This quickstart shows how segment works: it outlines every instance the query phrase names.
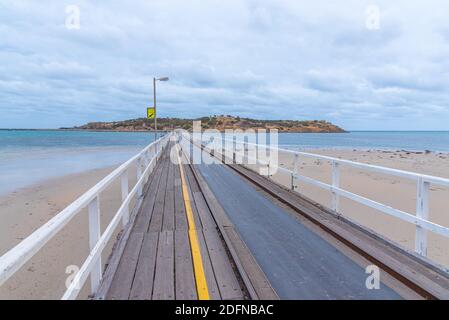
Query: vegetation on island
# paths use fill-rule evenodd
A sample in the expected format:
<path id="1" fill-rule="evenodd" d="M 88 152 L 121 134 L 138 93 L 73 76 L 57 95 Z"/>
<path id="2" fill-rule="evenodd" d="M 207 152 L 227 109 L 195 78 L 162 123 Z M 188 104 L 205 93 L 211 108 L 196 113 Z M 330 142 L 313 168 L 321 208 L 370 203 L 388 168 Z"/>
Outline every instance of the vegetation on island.
<path id="1" fill-rule="evenodd" d="M 264 120 L 236 117 L 228 115 L 223 115 L 215 116 L 204 117 L 193 119 L 169 118 L 157 118 L 158 130 L 169 130 L 181 128 L 187 130 L 192 130 L 192 121 L 200 120 L 202 129 L 215 129 L 222 131 L 229 129 L 240 129 L 244 130 L 249 129 L 276 129 L 280 132 L 317 133 L 336 133 L 345 132 L 343 129 L 329 122 L 322 120 L 309 120 L 305 121 L 289 120 Z M 154 129 L 154 119 L 140 118 L 138 119 L 110 122 L 92 122 L 84 125 L 71 128 L 61 128 L 64 129 L 88 130 L 103 131 L 149 131 Z"/>

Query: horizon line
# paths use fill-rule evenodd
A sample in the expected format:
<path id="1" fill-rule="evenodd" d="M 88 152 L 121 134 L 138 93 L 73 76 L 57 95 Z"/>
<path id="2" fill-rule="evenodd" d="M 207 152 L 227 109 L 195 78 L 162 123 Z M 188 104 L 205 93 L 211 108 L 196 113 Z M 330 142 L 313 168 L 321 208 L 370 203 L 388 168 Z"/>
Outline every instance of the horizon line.
<path id="1" fill-rule="evenodd" d="M 88 129 L 66 128 L 0 128 L 0 131 L 80 131 L 103 132 L 119 132 L 140 133 L 144 133 L 146 132 L 151 133 L 155 130 L 147 130 L 143 131 L 133 130 L 128 131 L 126 130 L 121 131 L 117 130 L 100 130 Z M 417 130 L 405 129 L 401 130 L 385 129 L 371 129 L 359 130 L 357 129 L 353 130 L 349 129 L 345 129 L 344 128 L 345 132 L 339 132 L 339 134 L 343 133 L 358 132 L 449 132 L 449 129 L 443 130 L 434 130 L 436 129 L 428 130 Z M 317 133 L 315 134 L 324 133 L 336 133 L 334 132 L 278 132 L 281 133 Z M 157 130 L 160 131 L 165 131 L 163 130 Z"/>

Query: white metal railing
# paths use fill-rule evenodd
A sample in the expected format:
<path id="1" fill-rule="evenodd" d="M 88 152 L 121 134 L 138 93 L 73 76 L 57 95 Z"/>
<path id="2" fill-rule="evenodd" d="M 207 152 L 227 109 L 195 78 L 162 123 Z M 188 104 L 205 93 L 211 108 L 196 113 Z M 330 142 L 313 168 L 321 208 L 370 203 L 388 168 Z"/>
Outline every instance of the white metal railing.
<path id="1" fill-rule="evenodd" d="M 98 183 L 46 223 L 9 251 L 0 257 L 0 287 L 30 259 L 83 209 L 88 207 L 89 223 L 89 239 L 90 253 L 61 299 L 74 299 L 75 300 L 90 274 L 91 278 L 91 290 L 92 294 L 96 293 L 102 278 L 102 269 L 101 254 L 121 220 L 124 228 L 128 223 L 130 211 L 128 206 L 135 195 L 137 199 L 142 196 L 143 187 L 154 167 L 163 150 L 166 146 L 172 133 L 168 133 L 146 147 L 136 155 L 121 165 Z M 119 177 L 121 181 L 121 205 L 102 235 L 101 233 L 100 222 L 100 194 Z M 136 168 L 137 182 L 129 192 L 129 170 L 134 164 Z"/>
<path id="2" fill-rule="evenodd" d="M 415 252 L 423 256 L 427 256 L 427 230 L 448 238 L 449 238 L 449 228 L 430 221 L 429 219 L 429 189 L 431 184 L 445 187 L 449 187 L 449 179 L 406 171 L 335 158 L 327 156 L 278 148 L 267 145 L 256 144 L 243 141 L 239 141 L 235 139 L 222 139 L 218 146 L 215 137 L 209 147 L 200 142 L 209 151 L 219 152 L 223 155 L 232 154 L 234 162 L 238 153 L 243 157 L 252 160 L 254 164 L 266 166 L 269 179 L 275 170 L 290 175 L 291 181 L 290 189 L 298 193 L 298 181 L 312 185 L 328 191 L 332 194 L 332 200 L 331 209 L 339 215 L 341 212 L 339 206 L 340 197 L 344 197 L 377 210 L 383 213 L 397 218 L 412 224 L 416 225 L 415 238 Z M 412 214 L 370 199 L 346 190 L 340 187 L 340 166 L 346 166 L 416 181 L 417 187 L 416 214 Z M 299 157 L 314 158 L 329 161 L 332 167 L 331 185 L 312 178 L 301 175 L 299 171 Z M 293 155 L 294 159 L 293 170 L 286 169 L 270 162 L 253 157 L 245 156 L 245 151 L 249 151 L 249 145 L 257 149 L 262 148 L 266 152 L 281 152 Z M 231 150 L 224 146 L 232 146 Z M 229 144 L 225 143 L 226 141 L 233 142 Z M 258 150 L 255 154 L 259 154 Z M 259 172 L 249 167 L 254 171 Z"/>

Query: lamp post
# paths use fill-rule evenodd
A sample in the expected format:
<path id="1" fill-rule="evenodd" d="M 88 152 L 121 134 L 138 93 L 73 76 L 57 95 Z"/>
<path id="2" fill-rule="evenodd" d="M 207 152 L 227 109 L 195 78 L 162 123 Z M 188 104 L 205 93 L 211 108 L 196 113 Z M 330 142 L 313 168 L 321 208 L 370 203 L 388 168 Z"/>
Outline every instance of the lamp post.
<path id="1" fill-rule="evenodd" d="M 156 81 L 167 81 L 170 79 L 167 77 L 162 77 L 160 78 L 153 78 L 153 87 L 154 105 L 154 139 L 156 142 L 157 138 L 157 119 L 156 100 Z"/>

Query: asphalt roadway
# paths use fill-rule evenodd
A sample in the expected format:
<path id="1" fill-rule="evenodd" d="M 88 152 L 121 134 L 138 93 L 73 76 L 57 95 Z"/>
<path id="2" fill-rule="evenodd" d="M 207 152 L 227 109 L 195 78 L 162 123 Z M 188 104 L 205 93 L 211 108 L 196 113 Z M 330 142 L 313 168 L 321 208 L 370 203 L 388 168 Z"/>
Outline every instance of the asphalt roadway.
<path id="1" fill-rule="evenodd" d="M 402 299 L 399 295 L 382 282 L 379 289 L 367 289 L 365 283 L 368 276 L 362 267 L 341 252 L 317 234 L 302 224 L 300 220 L 267 198 L 230 168 L 220 164 L 202 164 L 197 166 L 244 241 L 254 256 L 281 299 L 321 299 L 325 300 L 358 299 L 362 300 L 393 299 Z"/>

